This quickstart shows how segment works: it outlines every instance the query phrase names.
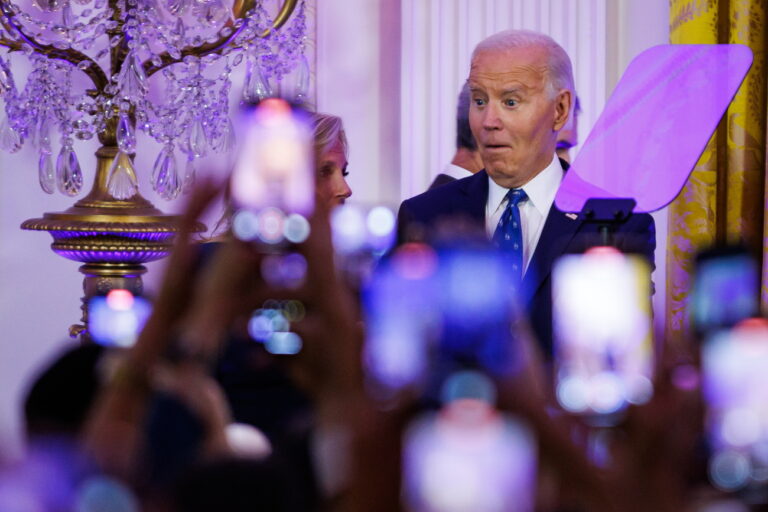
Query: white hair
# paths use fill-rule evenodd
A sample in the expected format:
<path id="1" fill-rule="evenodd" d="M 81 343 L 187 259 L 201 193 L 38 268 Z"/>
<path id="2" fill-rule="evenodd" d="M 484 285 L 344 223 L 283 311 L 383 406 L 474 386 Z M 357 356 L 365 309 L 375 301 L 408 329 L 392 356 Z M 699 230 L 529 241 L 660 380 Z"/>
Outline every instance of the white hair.
<path id="1" fill-rule="evenodd" d="M 534 46 L 542 48 L 547 52 L 548 58 L 547 66 L 548 82 L 553 96 L 560 90 L 565 89 L 575 93 L 572 65 L 569 56 L 562 47 L 549 36 L 534 31 L 524 30 L 515 30 L 511 29 L 496 33 L 481 41 L 474 49 L 472 55 L 473 61 L 478 53 L 486 51 L 495 51 Z"/>

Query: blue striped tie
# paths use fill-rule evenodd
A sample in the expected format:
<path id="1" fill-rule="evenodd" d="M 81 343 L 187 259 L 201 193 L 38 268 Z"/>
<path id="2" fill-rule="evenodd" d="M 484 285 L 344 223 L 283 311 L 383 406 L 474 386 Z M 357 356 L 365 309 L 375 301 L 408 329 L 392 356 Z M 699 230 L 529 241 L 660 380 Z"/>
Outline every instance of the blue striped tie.
<path id="1" fill-rule="evenodd" d="M 522 278 L 523 262 L 523 243 L 520 212 L 518 204 L 528 199 L 526 193 L 521 189 L 510 189 L 506 195 L 507 203 L 506 207 L 500 219 L 492 238 L 493 243 L 507 255 L 510 261 L 510 269 L 516 281 L 520 282 Z"/>

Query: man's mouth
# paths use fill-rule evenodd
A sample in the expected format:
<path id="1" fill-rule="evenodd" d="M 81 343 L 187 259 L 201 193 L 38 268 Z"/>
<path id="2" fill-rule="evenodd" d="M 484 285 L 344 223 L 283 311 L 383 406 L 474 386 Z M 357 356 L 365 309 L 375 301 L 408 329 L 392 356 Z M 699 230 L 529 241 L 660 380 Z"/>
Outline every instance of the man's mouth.
<path id="1" fill-rule="evenodd" d="M 486 144 L 484 148 L 488 151 L 493 151 L 491 152 L 506 150 L 506 149 L 510 149 L 510 145 L 498 144 Z"/>

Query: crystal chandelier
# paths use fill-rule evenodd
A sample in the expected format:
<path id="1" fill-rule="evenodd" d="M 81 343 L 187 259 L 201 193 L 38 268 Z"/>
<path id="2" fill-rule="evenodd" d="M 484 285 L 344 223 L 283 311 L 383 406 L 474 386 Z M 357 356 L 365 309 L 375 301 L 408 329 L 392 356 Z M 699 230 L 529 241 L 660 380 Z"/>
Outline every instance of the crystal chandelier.
<path id="1" fill-rule="evenodd" d="M 172 200 L 195 182 L 195 160 L 211 153 L 227 154 L 233 150 L 235 136 L 228 111 L 232 69 L 244 63 L 247 69 L 242 99 L 251 102 L 277 93 L 303 101 L 309 92 L 309 67 L 304 55 L 306 25 L 304 0 L 233 0 L 172 0 L 42 0 L 23 7 L 9 0 L 0 0 L 0 47 L 7 47 L 10 55 L 0 55 L 0 95 L 4 107 L 0 113 L 0 149 L 15 153 L 27 141 L 37 150 L 39 183 L 44 192 L 77 196 L 85 182 L 74 143 L 96 137 L 102 145 L 96 153 L 96 170 L 91 191 L 67 210 L 24 221 L 22 229 L 49 231 L 53 237 L 52 249 L 61 256 L 84 263 L 79 272 L 84 273 L 83 324 L 70 327 L 70 335 L 87 334 L 87 300 L 117 287 L 141 294 L 144 263 L 167 256 L 176 232 L 177 217 L 163 214 L 139 194 L 139 179 L 133 161 L 137 148 L 136 131 L 142 131 L 161 145 L 151 172 L 140 174 L 163 199 Z M 32 65 L 23 88 L 16 84 L 10 57 L 12 53 L 23 54 Z M 90 84 L 77 90 L 86 76 Z"/>
<path id="2" fill-rule="evenodd" d="M 73 197 L 81 191 L 83 178 L 73 142 L 98 137 L 108 146 L 107 136 L 114 130 L 119 151 L 108 174 L 108 191 L 117 200 L 129 199 L 138 193 L 138 183 L 130 156 L 136 152 L 136 129 L 144 131 L 162 146 L 151 174 L 151 186 L 163 198 L 172 199 L 194 182 L 195 160 L 211 152 L 226 153 L 232 149 L 234 133 L 228 114 L 231 70 L 245 61 L 248 71 L 243 95 L 249 102 L 273 94 L 269 83 L 278 83 L 291 71 L 295 75 L 293 96 L 306 97 L 309 81 L 309 68 L 303 53 L 305 30 L 304 2 L 287 1 L 274 20 L 260 0 L 238 0 L 231 9 L 223 0 L 168 0 L 161 5 L 157 0 L 36 0 L 29 13 L 8 0 L 0 1 L 3 15 L 0 45 L 25 54 L 34 66 L 22 91 L 16 88 L 9 60 L 0 57 L 0 88 L 6 109 L 0 127 L 0 149 L 15 153 L 28 140 L 39 152 L 38 172 L 41 189 L 50 194 L 56 190 Z M 85 73 L 94 85 L 79 94 L 72 92 L 74 73 Z M 182 171 L 175 158 L 176 148 L 186 159 Z M 62 143 L 54 164 L 52 139 Z M 297 11 L 284 30 L 272 30 L 284 24 L 293 9 Z"/>

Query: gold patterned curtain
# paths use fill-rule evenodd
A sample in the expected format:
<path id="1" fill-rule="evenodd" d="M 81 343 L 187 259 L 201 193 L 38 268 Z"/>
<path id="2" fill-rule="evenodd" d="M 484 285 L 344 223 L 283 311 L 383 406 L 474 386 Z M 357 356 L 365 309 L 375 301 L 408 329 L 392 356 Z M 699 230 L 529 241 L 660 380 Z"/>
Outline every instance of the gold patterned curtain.
<path id="1" fill-rule="evenodd" d="M 674 44 L 739 43 L 750 47 L 754 55 L 752 67 L 681 193 L 670 206 L 667 247 L 667 302 L 666 329 L 667 339 L 673 342 L 688 333 L 688 295 L 692 281 L 693 261 L 697 251 L 717 243 L 743 243 L 762 259 L 761 301 L 764 309 L 768 304 L 768 224 L 765 220 L 766 204 L 766 111 L 766 15 L 768 0 L 670 0 L 670 42 Z"/>

